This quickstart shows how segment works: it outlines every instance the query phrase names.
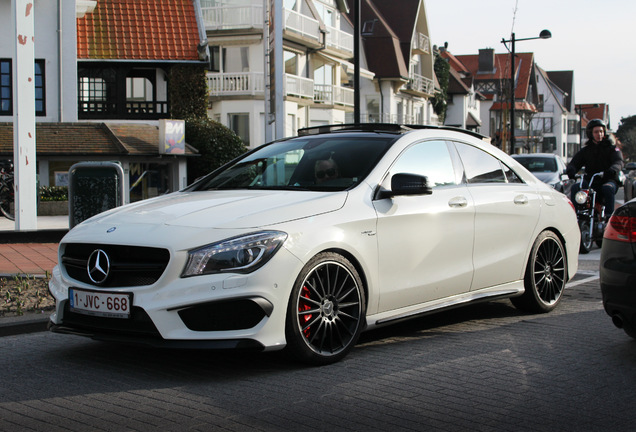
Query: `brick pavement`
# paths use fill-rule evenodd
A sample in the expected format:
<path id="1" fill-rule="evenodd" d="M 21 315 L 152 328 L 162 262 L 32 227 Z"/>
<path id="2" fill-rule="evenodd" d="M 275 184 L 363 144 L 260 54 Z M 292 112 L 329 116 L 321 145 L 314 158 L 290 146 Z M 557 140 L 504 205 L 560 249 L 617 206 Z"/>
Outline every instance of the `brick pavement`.
<path id="1" fill-rule="evenodd" d="M 598 280 L 590 273 L 566 291 L 565 299 L 553 313 L 533 315 L 519 312 L 506 301 L 496 301 L 440 313 L 366 333 L 351 354 L 341 363 L 318 368 L 309 368 L 295 364 L 279 353 L 219 353 L 215 352 L 157 350 L 141 347 L 98 343 L 89 339 L 49 333 L 38 333 L 18 337 L 0 338 L 0 368 L 6 371 L 0 391 L 0 431 L 30 430 L 35 431 L 137 430 L 142 431 L 309 431 L 478 431 L 491 432 L 588 431 L 633 431 L 633 384 L 636 379 L 636 343 L 615 327 L 602 309 Z"/>
<path id="2" fill-rule="evenodd" d="M 57 243 L 19 243 L 17 244 L 0 244 L 0 276 L 24 275 L 41 276 L 51 273 L 52 269 L 57 263 Z"/>

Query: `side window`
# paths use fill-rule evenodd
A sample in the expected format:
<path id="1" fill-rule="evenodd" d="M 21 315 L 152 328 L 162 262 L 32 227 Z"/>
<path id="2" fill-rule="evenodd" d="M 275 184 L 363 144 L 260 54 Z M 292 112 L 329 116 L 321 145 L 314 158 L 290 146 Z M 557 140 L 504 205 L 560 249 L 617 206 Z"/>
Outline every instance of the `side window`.
<path id="1" fill-rule="evenodd" d="M 501 164 L 503 169 L 508 183 L 523 183 L 523 181 L 514 171 L 504 164 L 503 163 Z"/>
<path id="2" fill-rule="evenodd" d="M 498 159 L 483 151 L 473 146 L 461 143 L 455 143 L 464 167 L 467 183 L 471 184 L 482 183 L 506 183 L 507 180 L 503 170 L 502 165 Z"/>
<path id="3" fill-rule="evenodd" d="M 443 186 L 456 185 L 455 174 L 450 154 L 446 142 L 442 141 L 427 141 L 414 144 L 403 152 L 390 170 L 390 176 L 398 173 L 417 174 L 427 177 L 429 186 L 434 188 Z"/>

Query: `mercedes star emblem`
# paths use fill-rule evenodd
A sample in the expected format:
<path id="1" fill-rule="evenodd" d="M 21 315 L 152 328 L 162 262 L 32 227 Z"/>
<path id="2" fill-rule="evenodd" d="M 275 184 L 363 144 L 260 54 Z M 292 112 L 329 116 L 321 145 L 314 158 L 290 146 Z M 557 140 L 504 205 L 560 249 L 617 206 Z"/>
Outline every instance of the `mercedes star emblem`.
<path id="1" fill-rule="evenodd" d="M 90 279 L 93 283 L 97 284 L 101 284 L 105 282 L 109 275 L 110 267 L 110 261 L 108 256 L 106 252 L 100 249 L 96 249 L 90 254 L 87 264 L 87 272 Z"/>

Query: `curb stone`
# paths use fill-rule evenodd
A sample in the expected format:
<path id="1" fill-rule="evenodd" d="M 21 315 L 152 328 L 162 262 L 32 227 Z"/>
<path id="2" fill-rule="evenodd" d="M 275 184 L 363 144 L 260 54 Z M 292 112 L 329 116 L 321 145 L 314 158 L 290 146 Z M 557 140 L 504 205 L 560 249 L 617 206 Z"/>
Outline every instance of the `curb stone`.
<path id="1" fill-rule="evenodd" d="M 52 311 L 45 311 L 41 313 L 35 312 L 28 312 L 21 316 L 0 317 L 0 337 L 16 335 L 43 331 L 47 330 L 47 326 L 49 321 L 49 317 Z"/>

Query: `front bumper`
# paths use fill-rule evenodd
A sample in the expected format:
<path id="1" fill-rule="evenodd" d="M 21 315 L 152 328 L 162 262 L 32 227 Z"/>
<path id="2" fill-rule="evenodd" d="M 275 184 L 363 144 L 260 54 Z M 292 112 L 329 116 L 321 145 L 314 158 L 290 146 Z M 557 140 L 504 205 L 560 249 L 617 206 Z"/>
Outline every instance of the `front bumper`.
<path id="1" fill-rule="evenodd" d="M 54 270 L 48 287 L 56 300 L 56 311 L 51 315 L 50 330 L 54 332 L 87 336 L 95 339 L 167 347 L 186 348 L 241 349 L 273 350 L 285 347 L 285 320 L 288 301 L 295 278 L 301 267 L 300 261 L 282 247 L 266 266 L 250 274 L 216 274 L 183 278 L 179 277 L 181 266 L 177 266 L 179 273 L 168 270 L 154 285 L 138 287 L 107 288 L 110 292 L 133 293 L 133 299 L 130 318 L 126 319 L 87 315 L 71 310 L 68 298 L 69 287 L 99 291 L 97 287 L 84 284 L 68 277 L 58 265 Z"/>

